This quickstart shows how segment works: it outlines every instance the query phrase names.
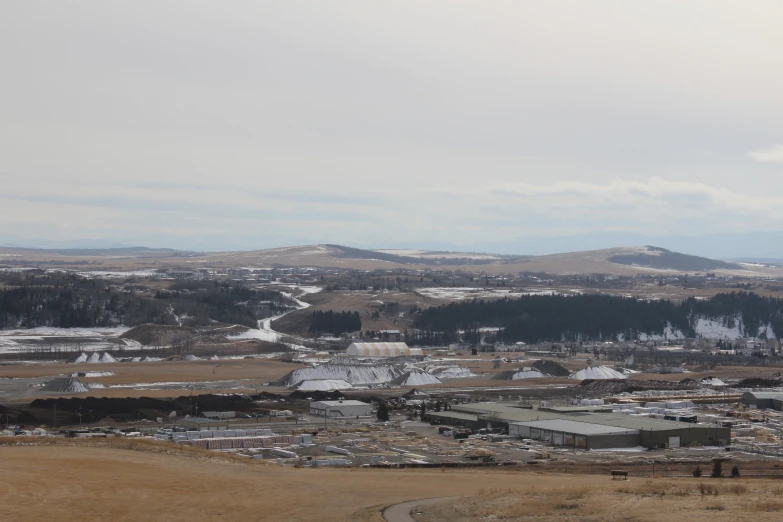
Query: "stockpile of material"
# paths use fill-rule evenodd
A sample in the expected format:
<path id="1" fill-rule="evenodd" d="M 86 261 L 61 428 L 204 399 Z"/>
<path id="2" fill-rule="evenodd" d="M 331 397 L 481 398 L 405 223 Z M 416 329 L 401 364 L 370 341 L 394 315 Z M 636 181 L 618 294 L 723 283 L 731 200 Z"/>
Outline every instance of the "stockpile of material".
<path id="1" fill-rule="evenodd" d="M 172 441 L 179 442 L 189 440 L 193 440 L 211 438 L 240 437 L 272 436 L 277 435 L 269 429 L 238 429 L 234 430 L 207 430 L 197 431 L 179 432 L 172 434 Z"/>
<path id="2" fill-rule="evenodd" d="M 440 384 L 442 381 L 435 376 L 421 370 L 416 369 L 407 372 L 389 382 L 388 384 L 400 386 L 418 386 L 432 384 Z"/>
<path id="3" fill-rule="evenodd" d="M 294 441 L 294 436 L 288 435 L 275 435 L 273 436 L 257 436 L 204 438 L 189 440 L 183 440 L 177 441 L 181 444 L 211 450 L 249 449 L 270 448 L 277 444 L 292 444 Z"/>
<path id="4" fill-rule="evenodd" d="M 62 378 L 56 378 L 48 382 L 43 388 L 43 390 L 48 392 L 69 393 L 80 393 L 88 391 L 88 388 L 83 385 L 77 378 L 66 377 Z"/>
<path id="5" fill-rule="evenodd" d="M 303 381 L 294 386 L 295 389 L 301 391 L 327 391 L 344 390 L 354 388 L 351 384 L 341 379 L 316 379 L 314 380 L 309 380 Z"/>
<path id="6" fill-rule="evenodd" d="M 400 376 L 406 372 L 401 365 L 397 365 L 390 363 L 362 363 L 346 361 L 332 362 L 315 367 L 301 368 L 291 372 L 279 380 L 275 384 L 288 387 L 296 385 L 303 381 L 316 380 L 341 380 L 353 385 L 385 384 Z"/>
<path id="7" fill-rule="evenodd" d="M 111 355 L 107 352 L 103 352 L 102 354 L 98 352 L 94 352 L 89 356 L 85 353 L 81 353 L 78 357 L 73 360 L 73 363 L 78 364 L 85 363 L 89 364 L 108 363 L 114 363 L 118 361 Z"/>
<path id="8" fill-rule="evenodd" d="M 569 377 L 570 379 L 581 380 L 593 380 L 626 379 L 627 376 L 607 366 L 590 366 L 575 373 Z"/>

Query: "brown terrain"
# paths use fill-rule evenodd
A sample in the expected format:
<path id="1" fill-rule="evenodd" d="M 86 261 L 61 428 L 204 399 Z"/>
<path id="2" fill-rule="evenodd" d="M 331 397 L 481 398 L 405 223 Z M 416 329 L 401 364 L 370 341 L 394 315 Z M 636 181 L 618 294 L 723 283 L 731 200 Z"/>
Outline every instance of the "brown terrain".
<path id="1" fill-rule="evenodd" d="M 33 446 L 31 442 L 6 439 L 0 445 L 4 473 L 0 474 L 0 499 L 4 521 L 97 519 L 135 522 L 139 520 L 206 521 L 217 520 L 382 522 L 381 512 L 384 507 L 412 499 L 447 496 L 462 497 L 450 503 L 422 508 L 417 520 L 427 522 L 446 520 L 469 522 L 484 520 L 571 520 L 588 521 L 619 520 L 652 521 L 706 520 L 721 521 L 737 520 L 780 521 L 783 488 L 777 480 L 757 479 L 632 478 L 627 481 L 613 481 L 607 474 L 583 475 L 535 472 L 528 469 L 448 470 L 298 469 L 152 442 L 123 440 L 99 442 L 52 441 Z"/>
<path id="2" fill-rule="evenodd" d="M 225 268 L 238 267 L 299 267 L 350 268 L 362 270 L 406 269 L 459 270 L 492 274 L 505 274 L 523 272 L 535 272 L 556 274 L 597 273 L 625 276 L 643 273 L 650 274 L 674 274 L 684 272 L 676 270 L 658 270 L 609 262 L 608 258 L 620 254 L 637 253 L 639 247 L 623 247 L 600 250 L 533 256 L 497 257 L 486 263 L 486 256 L 478 256 L 474 262 L 470 260 L 472 254 L 450 254 L 451 258 L 465 256 L 466 262 L 456 265 L 436 265 L 412 261 L 404 263 L 374 259 L 353 258 L 328 245 L 310 245 L 241 252 L 187 253 L 146 252 L 116 253 L 104 255 L 10 248 L 0 247 L 0 262 L 28 263 L 43 266 L 61 266 L 66 262 L 72 269 L 91 270 L 149 270 L 171 267 L 194 269 L 205 267 Z M 719 274 L 746 277 L 783 277 L 783 268 L 754 266 L 741 269 L 727 269 L 709 270 Z"/>

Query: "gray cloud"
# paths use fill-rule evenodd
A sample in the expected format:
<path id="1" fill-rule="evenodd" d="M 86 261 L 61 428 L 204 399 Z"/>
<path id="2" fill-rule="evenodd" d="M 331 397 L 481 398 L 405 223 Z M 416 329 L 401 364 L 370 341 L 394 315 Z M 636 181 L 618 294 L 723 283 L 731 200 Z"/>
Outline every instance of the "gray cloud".
<path id="1" fill-rule="evenodd" d="M 764 148 L 783 139 L 783 89 L 783 39 L 777 23 L 783 14 L 780 2 L 759 0 L 752 9 L 729 1 L 631 3 L 566 1 L 557 3 L 500 1 L 487 5 L 450 1 L 374 3 L 362 2 L 186 2 L 167 0 L 121 3 L 48 1 L 9 4 L 0 23 L 0 58 L 5 68 L 0 110 L 0 181 L 3 185 L 0 231 L 44 239 L 100 238 L 120 242 L 254 248 L 290 243 L 331 241 L 367 245 L 433 242 L 465 245 L 528 236 L 623 232 L 652 235 L 780 230 L 783 181 L 768 163 L 781 161 L 780 146 Z"/>

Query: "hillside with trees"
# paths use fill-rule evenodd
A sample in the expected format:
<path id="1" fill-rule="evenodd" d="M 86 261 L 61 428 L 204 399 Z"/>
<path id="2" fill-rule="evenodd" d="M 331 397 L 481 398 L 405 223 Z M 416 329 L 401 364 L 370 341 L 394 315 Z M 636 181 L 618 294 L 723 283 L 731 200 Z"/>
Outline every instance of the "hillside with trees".
<path id="1" fill-rule="evenodd" d="M 695 327 L 699 318 L 717 321 L 729 328 L 740 326 L 745 335 L 755 337 L 769 326 L 773 332 L 783 333 L 783 300 L 759 296 L 748 292 L 717 294 L 707 301 L 691 298 L 681 302 L 662 300 L 643 300 L 596 294 L 586 294 L 575 296 L 545 295 L 523 296 L 519 298 L 493 301 L 476 300 L 445 305 L 424 310 L 417 316 L 414 325 L 419 331 L 422 339 L 456 338 L 459 330 L 465 337 L 476 336 L 479 327 L 496 327 L 498 340 L 506 342 L 585 341 L 613 340 L 618 338 L 635 339 L 642 334 L 649 336 L 661 336 L 667 332 L 677 332 L 686 337 L 696 337 Z"/>
<path id="2" fill-rule="evenodd" d="M 118 285 L 105 280 L 84 278 L 73 274 L 43 273 L 3 274 L 4 287 L 0 287 L 0 329 L 46 326 L 55 327 L 103 327 L 119 325 L 133 326 L 148 323 L 195 326 L 205 326 L 216 322 L 242 325 L 257 328 L 257 320 L 296 307 L 290 299 L 276 291 L 252 289 L 236 282 L 199 281 L 173 283 L 168 289 L 153 291 L 141 285 Z"/>
<path id="3" fill-rule="evenodd" d="M 316 311 L 312 312 L 309 330 L 312 333 L 321 334 L 326 333 L 338 336 L 347 333 L 361 330 L 362 324 L 360 316 L 357 311 L 349 312 L 351 311 L 334 312 L 330 310 L 328 311 Z"/>

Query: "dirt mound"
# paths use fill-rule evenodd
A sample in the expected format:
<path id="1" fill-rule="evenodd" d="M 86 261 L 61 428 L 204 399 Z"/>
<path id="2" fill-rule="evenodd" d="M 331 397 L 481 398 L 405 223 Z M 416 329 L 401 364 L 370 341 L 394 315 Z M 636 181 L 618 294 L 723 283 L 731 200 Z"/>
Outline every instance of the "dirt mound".
<path id="1" fill-rule="evenodd" d="M 78 378 L 65 377 L 63 378 L 56 378 L 48 382 L 42 389 L 47 392 L 68 393 L 80 393 L 87 392 L 88 388 L 81 383 Z"/>
<path id="2" fill-rule="evenodd" d="M 757 377 L 753 378 L 747 378 L 740 381 L 736 386 L 738 388 L 771 388 L 783 386 L 783 378 L 776 376 L 769 378 L 761 378 Z"/>
<path id="3" fill-rule="evenodd" d="M 532 364 L 532 368 L 536 369 L 543 373 L 553 377 L 567 377 L 571 374 L 566 368 L 554 361 L 541 359 Z"/>
<path id="4" fill-rule="evenodd" d="M 309 392 L 301 391 L 294 391 L 288 396 L 292 399 L 311 399 L 314 401 L 331 401 L 343 399 L 344 395 L 338 391 L 313 391 Z"/>
<path id="5" fill-rule="evenodd" d="M 695 381 L 691 382 L 662 381 L 652 380 L 636 381 L 622 380 L 583 380 L 578 386 L 580 392 L 591 393 L 609 394 L 624 393 L 632 393 L 637 391 L 656 390 L 686 390 L 698 388 L 698 385 Z"/>
<path id="6" fill-rule="evenodd" d="M 507 370 L 499 372 L 490 379 L 495 380 L 503 380 L 505 381 L 512 380 L 513 376 L 519 371 L 517 370 Z"/>
<path id="7" fill-rule="evenodd" d="M 133 340 L 145 345 L 163 345 L 170 344 L 171 339 L 182 334 L 191 334 L 195 333 L 195 328 L 168 325 L 150 324 L 144 324 L 130 329 L 120 336 L 120 338 Z"/>
<path id="8" fill-rule="evenodd" d="M 92 397 L 74 398 L 38 399 L 29 404 L 31 409 L 52 411 L 56 403 L 58 411 L 69 412 L 89 412 L 93 422 L 101 418 L 111 417 L 118 421 L 127 420 L 136 420 L 140 417 L 153 419 L 160 416 L 166 416 L 173 410 L 183 415 L 196 408 L 200 411 L 252 411 L 254 405 L 251 398 L 245 395 L 218 395 L 207 394 L 195 396 L 181 396 L 175 399 L 135 398 L 98 398 Z"/>

